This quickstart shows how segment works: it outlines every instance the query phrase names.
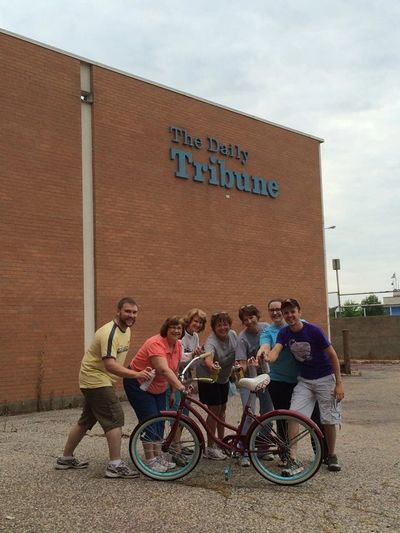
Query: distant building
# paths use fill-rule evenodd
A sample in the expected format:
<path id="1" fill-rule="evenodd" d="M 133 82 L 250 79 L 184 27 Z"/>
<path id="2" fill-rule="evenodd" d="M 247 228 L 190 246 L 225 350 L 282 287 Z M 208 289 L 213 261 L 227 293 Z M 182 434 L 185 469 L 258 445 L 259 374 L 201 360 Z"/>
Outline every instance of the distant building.
<path id="1" fill-rule="evenodd" d="M 391 316 L 400 316 L 400 290 L 396 288 L 393 292 L 393 296 L 389 297 L 384 297 L 383 299 L 383 303 L 385 310 L 385 312 Z"/>

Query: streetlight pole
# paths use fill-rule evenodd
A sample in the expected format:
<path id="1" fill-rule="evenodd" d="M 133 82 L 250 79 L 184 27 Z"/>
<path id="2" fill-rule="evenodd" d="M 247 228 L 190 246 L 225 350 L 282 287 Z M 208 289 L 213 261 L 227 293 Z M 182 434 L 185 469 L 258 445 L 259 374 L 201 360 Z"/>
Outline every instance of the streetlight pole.
<path id="1" fill-rule="evenodd" d="M 339 279 L 338 272 L 340 269 L 340 259 L 334 259 L 332 260 L 332 264 L 333 270 L 337 271 L 336 272 L 337 291 L 338 299 L 338 310 L 339 308 L 338 315 L 340 318 L 341 314 L 341 303 L 340 296 Z"/>

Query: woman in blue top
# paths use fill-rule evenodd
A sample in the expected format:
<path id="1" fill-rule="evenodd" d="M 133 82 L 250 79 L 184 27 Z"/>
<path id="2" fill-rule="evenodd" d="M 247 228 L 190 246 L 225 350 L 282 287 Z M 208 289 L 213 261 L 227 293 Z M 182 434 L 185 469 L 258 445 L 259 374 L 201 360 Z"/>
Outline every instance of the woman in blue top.
<path id="1" fill-rule="evenodd" d="M 297 383 L 298 369 L 294 358 L 289 349 L 283 349 L 280 354 L 276 362 L 270 364 L 270 382 L 268 389 L 275 409 L 289 409 L 293 390 Z M 275 346 L 278 333 L 280 329 L 286 325 L 281 310 L 282 299 L 275 299 L 268 302 L 268 311 L 270 315 L 272 323 L 260 333 L 260 347 L 258 351 L 258 357 L 263 351 L 266 355 Z"/>

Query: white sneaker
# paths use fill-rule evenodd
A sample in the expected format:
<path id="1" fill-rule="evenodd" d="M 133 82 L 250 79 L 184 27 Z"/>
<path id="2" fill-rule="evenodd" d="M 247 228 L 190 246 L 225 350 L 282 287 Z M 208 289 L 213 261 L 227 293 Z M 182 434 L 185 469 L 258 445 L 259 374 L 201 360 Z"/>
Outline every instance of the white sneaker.
<path id="1" fill-rule="evenodd" d="M 167 472 L 168 469 L 166 465 L 161 464 L 158 459 L 160 458 L 156 457 L 153 458 L 146 461 L 147 466 L 152 470 L 156 472 L 163 473 Z"/>
<path id="2" fill-rule="evenodd" d="M 248 456 L 240 456 L 238 460 L 238 465 L 242 467 L 249 467 L 250 465 L 250 460 Z"/>
<path id="3" fill-rule="evenodd" d="M 223 452 L 223 451 L 218 448 L 212 447 L 208 447 L 206 453 L 205 457 L 212 460 L 223 460 L 227 459 L 227 457 Z"/>
<path id="4" fill-rule="evenodd" d="M 289 458 L 288 461 L 287 465 L 282 471 L 281 475 L 284 477 L 289 477 L 297 475 L 301 473 L 304 469 L 303 465 L 302 464 L 299 460 L 293 458 Z"/>
<path id="5" fill-rule="evenodd" d="M 139 472 L 131 470 L 125 462 L 121 460 L 121 463 L 117 466 L 110 464 L 108 465 L 105 473 L 105 477 L 110 478 L 137 478 L 140 476 Z"/>
<path id="6" fill-rule="evenodd" d="M 259 457 L 264 461 L 273 461 L 274 459 L 274 454 L 268 452 Z"/>
<path id="7" fill-rule="evenodd" d="M 161 455 L 163 456 L 158 456 L 157 459 L 159 463 L 167 468 L 167 470 L 171 470 L 175 468 L 176 467 L 176 463 L 172 462 L 167 460 L 165 456 Z"/>

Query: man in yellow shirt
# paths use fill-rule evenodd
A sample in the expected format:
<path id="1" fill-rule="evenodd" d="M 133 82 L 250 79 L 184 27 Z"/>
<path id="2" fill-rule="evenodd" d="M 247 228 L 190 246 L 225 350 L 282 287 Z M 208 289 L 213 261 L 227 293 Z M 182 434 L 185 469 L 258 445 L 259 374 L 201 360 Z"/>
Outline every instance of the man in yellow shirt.
<path id="1" fill-rule="evenodd" d="M 140 474 L 131 470 L 121 459 L 121 446 L 122 428 L 124 424 L 124 414 L 113 385 L 119 377 L 150 379 L 150 374 L 146 369 L 139 372 L 127 368 L 123 365 L 129 348 L 131 332 L 130 328 L 134 325 L 138 312 L 138 307 L 135 301 L 129 297 L 125 297 L 118 302 L 116 315 L 114 319 L 97 330 L 90 346 L 82 359 L 79 377 L 79 385 L 84 398 L 83 410 L 80 419 L 70 430 L 64 450 L 63 456 L 58 457 L 55 468 L 59 470 L 87 468 L 89 462 L 77 460 L 74 456 L 74 451 L 86 433 L 98 422 L 104 431 L 108 444 L 110 460 L 105 473 L 105 477 L 116 478 L 136 478 Z"/>

